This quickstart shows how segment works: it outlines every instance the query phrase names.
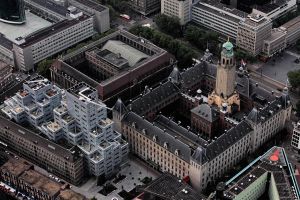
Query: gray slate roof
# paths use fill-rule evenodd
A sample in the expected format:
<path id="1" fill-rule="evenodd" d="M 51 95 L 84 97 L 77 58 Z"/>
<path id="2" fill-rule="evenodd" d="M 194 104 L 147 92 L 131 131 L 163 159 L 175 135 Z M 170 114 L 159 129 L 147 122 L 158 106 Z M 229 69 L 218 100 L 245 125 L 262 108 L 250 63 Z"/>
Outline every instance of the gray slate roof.
<path id="1" fill-rule="evenodd" d="M 138 114 L 142 115 L 148 111 L 151 107 L 157 104 L 163 100 L 172 96 L 180 95 L 179 94 L 180 91 L 178 87 L 170 81 L 168 81 L 155 88 L 154 89 L 133 101 L 131 105 L 129 105 L 132 111 Z"/>
<path id="2" fill-rule="evenodd" d="M 191 110 L 191 112 L 199 116 L 209 122 L 213 122 L 219 119 L 219 117 L 218 113 L 214 108 L 207 104 L 201 104 Z"/>

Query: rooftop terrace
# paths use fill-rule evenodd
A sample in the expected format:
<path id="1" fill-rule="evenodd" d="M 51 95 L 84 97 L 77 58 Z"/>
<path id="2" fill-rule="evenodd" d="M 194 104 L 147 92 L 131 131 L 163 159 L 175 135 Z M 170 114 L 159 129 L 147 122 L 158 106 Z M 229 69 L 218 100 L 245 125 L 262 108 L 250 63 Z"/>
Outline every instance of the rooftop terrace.
<path id="1" fill-rule="evenodd" d="M 13 175 L 17 177 L 21 175 L 24 171 L 28 170 L 34 166 L 21 158 L 15 159 L 16 158 L 11 158 L 1 167 L 1 171 L 6 172 L 8 172 Z"/>
<path id="2" fill-rule="evenodd" d="M 28 170 L 23 173 L 20 178 L 29 185 L 37 189 L 46 193 L 50 196 L 53 197 L 57 195 L 59 193 L 61 186 L 59 183 L 53 181 L 41 174 L 36 171 L 32 170 Z"/>

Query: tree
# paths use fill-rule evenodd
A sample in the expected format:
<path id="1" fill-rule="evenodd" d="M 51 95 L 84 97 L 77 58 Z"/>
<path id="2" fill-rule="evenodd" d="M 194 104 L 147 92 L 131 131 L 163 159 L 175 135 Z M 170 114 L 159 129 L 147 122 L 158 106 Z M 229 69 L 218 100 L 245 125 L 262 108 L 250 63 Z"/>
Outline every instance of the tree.
<path id="1" fill-rule="evenodd" d="M 299 116 L 300 116 L 300 99 L 296 104 L 295 108 L 296 112 L 296 115 Z"/>
<path id="2" fill-rule="evenodd" d="M 161 31 L 173 36 L 174 37 L 179 37 L 182 35 L 181 30 L 181 26 L 179 20 L 179 18 L 175 17 L 170 17 L 163 14 L 159 14 L 161 15 L 157 15 L 154 20 L 155 20 L 156 24 Z"/>
<path id="3" fill-rule="evenodd" d="M 178 61 L 178 67 L 184 68 L 185 67 L 189 67 L 193 62 L 192 58 L 194 58 L 197 56 L 195 51 L 194 51 L 186 44 L 184 42 L 174 38 L 159 31 L 147 27 L 137 26 L 136 26 L 131 29 L 130 28 L 130 32 L 136 35 L 138 35 L 147 39 L 159 46 L 166 49 L 166 50 L 174 55 Z"/>
<path id="4" fill-rule="evenodd" d="M 37 72 L 41 75 L 47 78 L 50 78 L 50 67 L 53 62 L 53 60 L 51 59 L 46 59 L 38 63 L 37 68 Z"/>
<path id="5" fill-rule="evenodd" d="M 300 51 L 300 39 L 298 40 L 297 40 L 296 44 L 296 48 L 299 53 Z"/>
<path id="6" fill-rule="evenodd" d="M 289 82 L 294 89 L 296 89 L 300 87 L 300 70 L 294 70 L 296 71 L 291 71 L 287 73 Z"/>
<path id="7" fill-rule="evenodd" d="M 91 200 L 98 200 L 96 199 L 98 198 L 95 197 L 91 198 Z"/>
<path id="8" fill-rule="evenodd" d="M 184 38 L 199 49 L 203 51 L 205 51 L 207 47 L 208 44 L 210 46 L 208 47 L 211 51 L 213 53 L 216 55 L 220 54 L 219 53 L 219 41 L 218 43 L 219 35 L 216 33 L 211 31 L 205 30 L 193 25 L 188 25 L 186 29 L 184 34 Z"/>

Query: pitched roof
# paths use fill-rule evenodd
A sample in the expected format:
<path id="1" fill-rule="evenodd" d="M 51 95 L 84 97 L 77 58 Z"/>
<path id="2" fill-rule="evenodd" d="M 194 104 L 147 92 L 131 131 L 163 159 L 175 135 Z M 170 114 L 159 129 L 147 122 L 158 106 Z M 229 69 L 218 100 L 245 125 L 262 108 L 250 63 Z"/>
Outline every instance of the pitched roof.
<path id="1" fill-rule="evenodd" d="M 218 112 L 209 105 L 207 104 L 201 104 L 191 110 L 191 112 L 206 120 L 206 121 L 213 122 L 219 119 L 218 114 Z"/>
<path id="2" fill-rule="evenodd" d="M 175 96 L 179 94 L 180 90 L 177 86 L 170 81 L 167 81 L 149 92 L 143 95 L 142 95 L 133 101 L 129 106 L 131 110 L 132 111 L 138 114 L 142 115 L 155 105 L 164 100 L 173 96 Z"/>

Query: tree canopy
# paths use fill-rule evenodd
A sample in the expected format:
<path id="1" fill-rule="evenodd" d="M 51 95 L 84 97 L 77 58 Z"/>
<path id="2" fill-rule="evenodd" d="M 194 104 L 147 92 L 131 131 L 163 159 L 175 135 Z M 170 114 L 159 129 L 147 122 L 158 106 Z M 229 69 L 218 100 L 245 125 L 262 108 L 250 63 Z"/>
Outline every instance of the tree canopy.
<path id="1" fill-rule="evenodd" d="M 155 44 L 165 49 L 174 55 L 178 61 L 178 65 L 181 69 L 182 68 L 188 67 L 193 63 L 192 58 L 195 58 L 197 56 L 196 52 L 192 50 L 189 46 L 182 41 L 181 41 L 170 36 L 160 32 L 161 31 L 155 30 L 147 27 L 137 26 L 136 26 L 132 28 L 131 27 L 130 32 L 136 35 L 138 35 L 145 38 L 149 40 Z"/>
<path id="2" fill-rule="evenodd" d="M 41 75 L 47 78 L 50 78 L 50 67 L 53 62 L 53 60 L 51 59 L 46 59 L 42 61 L 37 64 L 37 72 Z"/>
<path id="3" fill-rule="evenodd" d="M 161 15 L 157 15 L 154 20 L 159 29 L 163 32 L 177 38 L 177 37 L 181 37 L 182 34 L 181 27 L 179 20 L 179 18 L 175 17 L 170 17 L 163 14 L 159 14 Z"/>
<path id="4" fill-rule="evenodd" d="M 208 48 L 212 51 L 211 52 L 217 55 L 220 53 L 219 43 L 218 40 L 219 36 L 217 33 L 210 31 L 204 30 L 196 26 L 192 25 L 188 25 L 185 30 L 184 34 L 184 38 L 199 49 L 203 51 L 205 51 L 208 44 Z"/>
<path id="5" fill-rule="evenodd" d="M 288 77 L 289 83 L 290 83 L 292 87 L 296 89 L 300 87 L 300 70 L 294 70 L 296 71 L 292 71 L 288 72 Z"/>

